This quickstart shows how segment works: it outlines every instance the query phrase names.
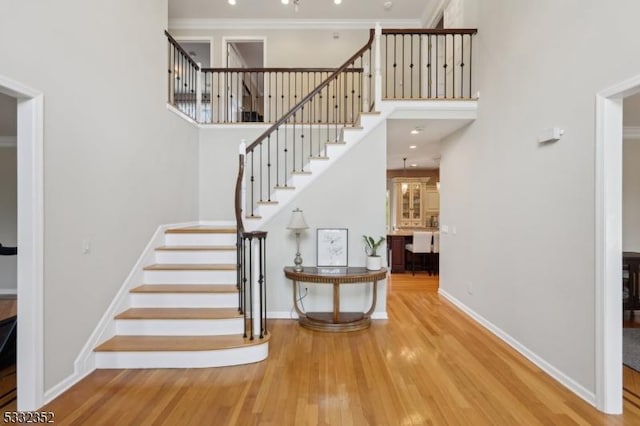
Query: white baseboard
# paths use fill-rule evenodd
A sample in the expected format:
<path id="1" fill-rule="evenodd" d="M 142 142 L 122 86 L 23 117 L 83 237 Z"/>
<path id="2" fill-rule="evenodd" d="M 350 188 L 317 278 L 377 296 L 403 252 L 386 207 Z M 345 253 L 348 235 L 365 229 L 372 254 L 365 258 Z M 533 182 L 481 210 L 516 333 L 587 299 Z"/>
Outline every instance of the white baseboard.
<path id="1" fill-rule="evenodd" d="M 17 298 L 17 289 L 6 289 L 0 288 L 0 296 L 16 296 Z"/>
<path id="2" fill-rule="evenodd" d="M 297 320 L 298 316 L 296 312 L 294 311 L 268 311 L 267 314 L 267 318 L 270 319 L 284 319 Z"/>
<path id="3" fill-rule="evenodd" d="M 595 407 L 596 401 L 595 393 L 588 390 L 525 346 L 507 333 L 480 315 L 450 294 L 440 288 L 438 293 L 474 320 L 510 346 L 553 378 L 568 389 L 587 402 Z"/>
<path id="4" fill-rule="evenodd" d="M 44 397 L 44 403 L 45 405 L 49 403 L 91 373 L 96 368 L 90 369 L 92 370 L 82 372 L 76 371 L 72 374 L 45 392 Z"/>

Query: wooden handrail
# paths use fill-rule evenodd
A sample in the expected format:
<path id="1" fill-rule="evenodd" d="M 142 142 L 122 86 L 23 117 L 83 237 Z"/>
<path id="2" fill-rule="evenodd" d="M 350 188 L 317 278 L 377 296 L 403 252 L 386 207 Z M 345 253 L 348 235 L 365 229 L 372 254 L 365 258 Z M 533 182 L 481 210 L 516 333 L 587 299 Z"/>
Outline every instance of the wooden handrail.
<path id="1" fill-rule="evenodd" d="M 239 165 L 237 178 L 236 182 L 235 193 L 235 211 L 237 231 L 241 235 L 244 231 L 243 221 L 242 214 L 242 183 L 244 176 L 244 160 L 245 156 L 242 154 L 240 154 L 239 159 Z"/>
<path id="2" fill-rule="evenodd" d="M 250 73 L 269 72 L 316 72 L 333 72 L 337 70 L 337 68 L 285 68 L 281 67 L 259 68 L 230 68 L 219 67 L 215 68 L 201 68 L 201 72 L 245 72 Z M 350 69 L 344 70 L 344 72 L 362 72 L 364 68 L 348 68 Z"/>
<path id="3" fill-rule="evenodd" d="M 448 35 L 450 34 L 471 35 L 475 34 L 479 31 L 476 29 L 429 29 L 426 28 L 422 29 L 382 29 L 382 34 L 412 34 L 435 35 Z"/>
<path id="4" fill-rule="evenodd" d="M 275 123 L 261 135 L 250 145 L 247 148 L 247 152 L 251 152 L 269 135 L 283 124 L 310 100 L 314 97 L 342 72 L 369 48 L 371 47 L 374 39 L 375 29 L 370 29 L 370 37 L 367 43 L 353 55 L 341 66 L 329 76 L 284 115 Z"/>
<path id="5" fill-rule="evenodd" d="M 198 70 L 200 69 L 200 68 L 196 62 L 192 59 L 188 52 L 186 52 L 172 36 L 171 36 L 169 32 L 165 30 L 165 34 L 171 43 L 178 51 L 182 53 L 190 64 Z"/>

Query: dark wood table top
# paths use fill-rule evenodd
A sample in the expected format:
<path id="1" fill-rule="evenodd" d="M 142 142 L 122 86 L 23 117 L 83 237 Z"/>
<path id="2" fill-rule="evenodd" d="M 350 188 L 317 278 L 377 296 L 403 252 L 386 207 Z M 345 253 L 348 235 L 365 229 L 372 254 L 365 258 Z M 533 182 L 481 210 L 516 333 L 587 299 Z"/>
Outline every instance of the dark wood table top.
<path id="1" fill-rule="evenodd" d="M 367 270 L 365 267 L 304 267 L 303 271 L 299 272 L 294 271 L 294 267 L 285 267 L 284 270 L 286 278 L 307 282 L 330 283 L 337 281 L 341 283 L 356 283 L 369 282 L 384 279 L 388 273 L 386 267 L 376 271 Z"/>

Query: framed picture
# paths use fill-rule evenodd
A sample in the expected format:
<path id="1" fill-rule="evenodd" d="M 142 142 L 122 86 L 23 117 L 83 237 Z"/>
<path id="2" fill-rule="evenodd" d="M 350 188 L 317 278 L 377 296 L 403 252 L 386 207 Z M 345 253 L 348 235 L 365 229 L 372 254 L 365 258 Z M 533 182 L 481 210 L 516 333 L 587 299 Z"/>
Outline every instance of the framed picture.
<path id="1" fill-rule="evenodd" d="M 344 267 L 348 266 L 348 229 L 344 228 L 317 228 L 317 267 L 324 267 L 329 266 Z"/>

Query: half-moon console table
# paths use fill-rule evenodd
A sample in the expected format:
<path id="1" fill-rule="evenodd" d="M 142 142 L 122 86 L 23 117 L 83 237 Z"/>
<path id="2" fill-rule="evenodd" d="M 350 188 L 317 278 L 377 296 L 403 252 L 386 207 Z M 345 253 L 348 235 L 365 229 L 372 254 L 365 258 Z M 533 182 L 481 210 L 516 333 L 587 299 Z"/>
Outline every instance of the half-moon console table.
<path id="1" fill-rule="evenodd" d="M 306 328 L 319 331 L 338 331 L 336 332 L 361 330 L 370 327 L 370 316 L 374 311 L 377 300 L 377 281 L 386 278 L 387 272 L 386 267 L 374 272 L 363 267 L 331 268 L 305 267 L 302 272 L 296 272 L 293 267 L 285 267 L 284 272 L 286 277 L 293 281 L 293 298 L 295 310 L 299 316 L 300 325 Z M 303 282 L 317 284 L 333 284 L 333 312 L 304 312 L 298 307 L 297 282 Z M 371 307 L 367 312 L 340 312 L 340 284 L 354 284 L 356 283 L 373 283 L 373 293 Z"/>

